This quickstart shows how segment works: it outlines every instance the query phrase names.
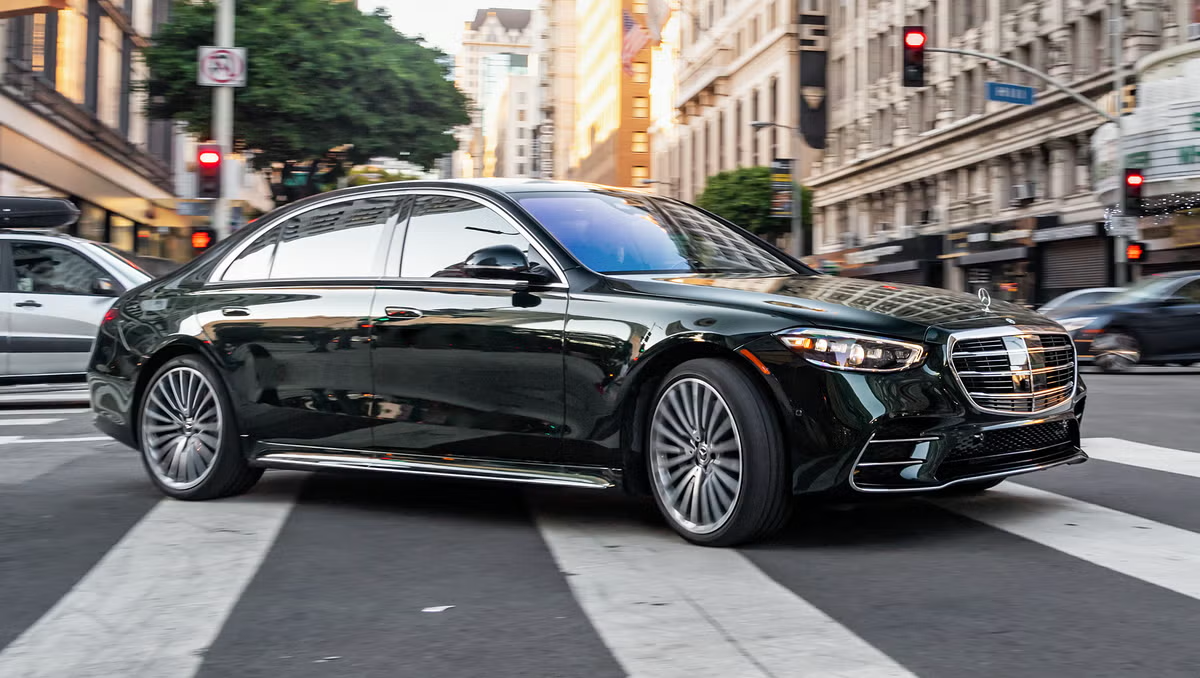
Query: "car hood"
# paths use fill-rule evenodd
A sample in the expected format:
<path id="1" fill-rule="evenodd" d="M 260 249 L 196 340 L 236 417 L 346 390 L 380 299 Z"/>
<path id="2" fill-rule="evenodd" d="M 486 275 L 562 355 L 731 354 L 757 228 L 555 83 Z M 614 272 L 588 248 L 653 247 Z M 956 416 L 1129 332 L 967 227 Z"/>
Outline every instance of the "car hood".
<path id="1" fill-rule="evenodd" d="M 613 278 L 615 284 L 631 292 L 770 313 L 781 317 L 782 326 L 799 325 L 868 332 L 914 340 L 924 340 L 931 329 L 954 331 L 987 327 L 1016 325 L 1059 329 L 1054 322 L 1030 309 L 996 299 L 986 306 L 974 295 L 920 286 L 823 275 L 762 277 L 728 274 L 684 274 L 626 275 Z"/>

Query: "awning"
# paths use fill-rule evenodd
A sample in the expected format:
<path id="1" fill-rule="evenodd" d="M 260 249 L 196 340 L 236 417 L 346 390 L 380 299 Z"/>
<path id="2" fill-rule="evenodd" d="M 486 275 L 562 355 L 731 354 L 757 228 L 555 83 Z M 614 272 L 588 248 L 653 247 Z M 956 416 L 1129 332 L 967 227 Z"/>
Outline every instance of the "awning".
<path id="1" fill-rule="evenodd" d="M 0 19 L 32 14 L 62 10 L 67 8 L 67 0 L 0 0 Z"/>

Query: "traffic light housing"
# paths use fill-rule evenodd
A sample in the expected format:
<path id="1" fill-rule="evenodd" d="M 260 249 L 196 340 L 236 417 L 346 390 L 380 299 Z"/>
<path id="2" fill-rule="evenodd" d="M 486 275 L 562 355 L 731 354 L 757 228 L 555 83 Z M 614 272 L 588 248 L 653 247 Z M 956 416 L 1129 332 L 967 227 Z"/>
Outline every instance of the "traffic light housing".
<path id="1" fill-rule="evenodd" d="M 221 149 L 218 144 L 198 144 L 196 159 L 197 198 L 216 199 L 221 197 L 221 168 L 223 159 Z"/>
<path id="2" fill-rule="evenodd" d="M 1145 179 L 1141 169 L 1133 168 L 1128 168 L 1125 172 L 1123 187 L 1122 213 L 1127 216 L 1136 216 L 1142 214 L 1142 198 Z"/>
<path id="3" fill-rule="evenodd" d="M 206 251 L 216 244 L 217 240 L 217 236 L 215 230 L 210 227 L 204 226 L 197 226 L 192 228 L 191 241 L 194 255 L 198 255 Z"/>
<path id="4" fill-rule="evenodd" d="M 1131 241 L 1126 244 L 1126 260 L 1130 263 L 1141 263 L 1146 253 L 1146 247 L 1144 242 Z"/>
<path id="5" fill-rule="evenodd" d="M 926 86 L 925 75 L 925 49 L 927 41 L 927 34 L 922 26 L 904 26 L 902 40 L 902 83 L 904 87 L 922 87 Z"/>

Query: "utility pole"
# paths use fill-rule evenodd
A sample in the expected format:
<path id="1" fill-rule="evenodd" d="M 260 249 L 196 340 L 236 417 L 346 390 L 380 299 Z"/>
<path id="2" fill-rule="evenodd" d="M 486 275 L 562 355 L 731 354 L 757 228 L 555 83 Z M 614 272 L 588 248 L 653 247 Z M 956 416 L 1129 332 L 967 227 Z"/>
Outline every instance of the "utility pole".
<path id="1" fill-rule="evenodd" d="M 222 158 L 227 159 L 231 157 L 233 150 L 233 116 L 234 88 L 229 86 L 213 87 L 213 117 L 212 130 L 214 141 L 220 146 Z M 221 162 L 221 187 L 220 196 L 214 203 L 212 213 L 212 225 L 221 241 L 230 234 L 231 228 L 230 191 L 231 187 L 228 178 L 228 162 Z M 235 0 L 217 0 L 217 13 L 215 29 L 215 47 L 234 48 Z"/>
<path id="2" fill-rule="evenodd" d="M 1122 120 L 1122 93 L 1124 85 L 1123 40 L 1123 0 L 1111 0 L 1110 9 L 1110 33 L 1114 80 L 1113 84 L 1116 132 L 1115 146 L 1116 162 L 1115 175 L 1118 186 L 1118 197 L 1124 188 L 1124 179 L 1126 167 L 1126 159 Z M 1115 284 L 1120 287 L 1128 283 L 1128 268 L 1126 248 L 1128 237 L 1119 233 L 1115 239 Z M 1122 205 L 1123 201 L 1119 200 L 1113 214 L 1119 213 L 1125 217 Z"/>

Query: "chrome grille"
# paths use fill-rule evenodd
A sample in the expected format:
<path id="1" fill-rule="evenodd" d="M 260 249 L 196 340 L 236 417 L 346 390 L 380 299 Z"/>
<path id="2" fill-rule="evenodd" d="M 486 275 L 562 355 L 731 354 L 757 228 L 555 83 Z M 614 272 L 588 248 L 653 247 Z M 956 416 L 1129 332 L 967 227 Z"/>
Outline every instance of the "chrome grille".
<path id="1" fill-rule="evenodd" d="M 970 400 L 982 410 L 1001 413 L 1028 414 L 1044 411 L 1069 400 L 1073 396 L 1076 380 L 1076 360 L 1073 343 L 1069 335 L 1058 333 L 1037 333 L 1032 332 L 958 340 L 952 344 L 951 365 Z"/>

